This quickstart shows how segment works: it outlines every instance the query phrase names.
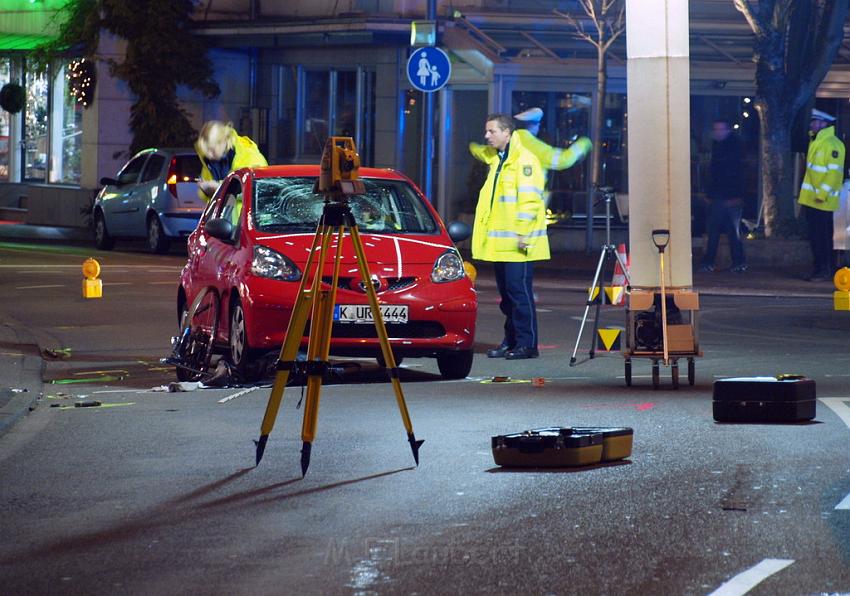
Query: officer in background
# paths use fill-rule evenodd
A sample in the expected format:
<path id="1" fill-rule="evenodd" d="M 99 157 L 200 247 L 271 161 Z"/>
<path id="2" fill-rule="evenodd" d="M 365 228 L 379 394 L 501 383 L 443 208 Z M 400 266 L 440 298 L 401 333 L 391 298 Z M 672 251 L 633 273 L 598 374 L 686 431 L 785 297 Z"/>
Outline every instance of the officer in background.
<path id="1" fill-rule="evenodd" d="M 539 107 L 533 107 L 512 116 L 519 122 L 518 129 L 524 129 L 537 138 L 539 132 L 540 126 L 544 113 Z"/>
<path id="2" fill-rule="evenodd" d="M 233 127 L 232 123 L 213 120 L 204 123 L 194 147 L 202 163 L 202 168 L 198 184 L 200 197 L 208 201 L 215 192 L 223 179 L 232 171 L 245 167 L 256 167 L 268 165 L 266 160 L 255 143 L 248 136 L 239 136 Z"/>
<path id="3" fill-rule="evenodd" d="M 833 260 L 832 250 L 833 228 L 833 213 L 838 209 L 840 192 L 843 180 L 845 149 L 843 142 L 835 136 L 835 116 L 813 108 L 809 128 L 813 139 L 810 143 L 807 154 L 807 164 L 798 199 L 807 224 L 809 241 L 813 257 L 813 273 L 805 278 L 810 281 L 825 281 L 832 278 Z"/>

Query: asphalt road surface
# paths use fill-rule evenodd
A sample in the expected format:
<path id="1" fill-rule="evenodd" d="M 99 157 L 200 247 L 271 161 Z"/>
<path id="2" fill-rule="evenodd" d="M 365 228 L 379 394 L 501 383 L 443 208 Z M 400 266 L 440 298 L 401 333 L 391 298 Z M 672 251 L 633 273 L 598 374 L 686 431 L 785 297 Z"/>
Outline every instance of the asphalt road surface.
<path id="1" fill-rule="evenodd" d="M 40 350 L 45 359 L 43 395 L 36 408 L 0 438 L 0 593 L 137 594 L 396 594 L 536 593 L 543 594 L 710 594 L 809 594 L 850 592 L 850 315 L 833 311 L 830 299 L 702 295 L 696 384 L 672 390 L 669 367 L 662 367 L 661 389 L 652 389 L 649 360 L 636 360 L 632 388 L 625 387 L 622 357 L 608 353 L 586 362 L 588 340 L 581 345 L 578 367 L 569 365 L 585 297 L 553 279 L 538 282 L 542 357 L 526 361 L 489 360 L 482 353 L 500 340 L 501 319 L 493 280 L 481 279 L 477 355 L 470 379 L 443 382 L 433 360 L 405 359 L 402 383 L 417 438 L 426 440 L 415 468 L 392 390 L 372 361 L 349 363 L 322 389 L 318 431 L 308 475 L 302 479 L 299 464 L 302 387 L 289 387 L 261 464 L 254 467 L 254 445 L 270 390 L 267 385 L 172 392 L 156 391 L 175 379 L 173 370 L 159 364 L 176 326 L 175 285 L 184 257 L 0 244 L 0 322 L 24 339 L 5 347 L 0 386 L 10 391 L 9 359 L 24 351 Z M 632 426 L 635 446 L 628 460 L 583 468 L 516 471 L 494 465 L 489 437 L 542 426 Z M 711 387 L 717 377 L 803 373 L 817 381 L 817 418 L 806 424 L 718 424 L 712 420 Z M 82 299 L 80 263 L 93 255 L 103 264 L 104 298 Z M 606 307 L 602 324 L 624 325 L 623 311 Z M 95 400 L 101 407 L 74 407 L 74 403 Z M 511 376 L 511 383 L 492 383 L 496 376 Z M 532 386 L 532 377 L 544 377 L 544 386 Z"/>

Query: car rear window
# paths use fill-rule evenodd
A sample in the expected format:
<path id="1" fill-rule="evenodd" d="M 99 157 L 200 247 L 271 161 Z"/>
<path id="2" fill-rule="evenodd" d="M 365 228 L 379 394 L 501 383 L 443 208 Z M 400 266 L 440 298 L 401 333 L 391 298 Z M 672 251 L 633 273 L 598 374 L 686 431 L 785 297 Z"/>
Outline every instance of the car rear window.
<path id="1" fill-rule="evenodd" d="M 197 155 L 176 155 L 173 161 L 174 165 L 170 173 L 175 174 L 178 182 L 196 181 L 200 176 L 201 170 L 201 162 Z"/>
<path id="2" fill-rule="evenodd" d="M 348 203 L 360 230 L 367 233 L 399 234 L 410 233 L 436 233 L 439 229 L 434 219 L 420 197 L 406 181 L 363 178 L 367 194 L 348 197 Z M 255 227 L 260 231 L 275 232 L 314 231 L 323 209 L 324 197 L 312 192 L 316 179 L 312 177 L 283 177 L 278 178 L 259 178 L 255 180 L 253 219 Z"/>

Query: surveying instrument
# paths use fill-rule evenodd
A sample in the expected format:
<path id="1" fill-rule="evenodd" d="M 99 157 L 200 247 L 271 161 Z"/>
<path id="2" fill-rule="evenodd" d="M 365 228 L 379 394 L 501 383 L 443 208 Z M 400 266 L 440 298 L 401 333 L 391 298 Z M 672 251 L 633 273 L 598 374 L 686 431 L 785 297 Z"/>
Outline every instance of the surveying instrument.
<path id="1" fill-rule="evenodd" d="M 570 367 L 577 365 L 576 356 L 591 306 L 596 303 L 592 338 L 596 337 L 598 330 L 600 308 L 605 298 L 603 270 L 612 258 L 616 260 L 624 274 L 627 288 L 631 285 L 629 274 L 626 264 L 620 254 L 617 253 L 616 247 L 611 241 L 610 223 L 611 217 L 611 202 L 615 194 L 612 187 L 599 187 L 598 191 L 603 196 L 600 200 L 605 202 L 605 242 L 602 247 L 592 284 L 588 291 L 588 296 L 580 327 L 570 361 Z M 596 341 L 592 339 L 588 358 L 592 360 L 595 356 Z"/>
<path id="2" fill-rule="evenodd" d="M 324 208 L 318 223 L 277 364 L 275 379 L 261 426 L 261 433 L 256 445 L 256 465 L 261 461 L 269 435 L 273 428 L 290 374 L 294 371 L 307 373 L 307 385 L 302 430 L 301 468 L 303 477 L 309 467 L 312 443 L 315 439 L 320 395 L 324 373 L 330 368 L 329 358 L 334 309 L 340 271 L 343 241 L 347 231 L 355 250 L 362 287 L 367 295 L 384 362 L 393 388 L 415 462 L 419 463 L 418 451 L 423 442 L 415 438 L 399 378 L 399 371 L 389 341 L 357 224 L 348 204 L 348 196 L 366 193 L 364 182 L 359 177 L 360 160 L 352 137 L 329 137 L 322 156 L 320 174 L 314 186 L 314 193 L 324 195 Z M 310 324 L 307 359 L 304 363 L 295 361 L 309 318 Z M 323 283 L 323 271 L 327 265 L 333 268 L 332 281 Z M 333 236 L 337 239 L 335 249 L 330 248 Z"/>

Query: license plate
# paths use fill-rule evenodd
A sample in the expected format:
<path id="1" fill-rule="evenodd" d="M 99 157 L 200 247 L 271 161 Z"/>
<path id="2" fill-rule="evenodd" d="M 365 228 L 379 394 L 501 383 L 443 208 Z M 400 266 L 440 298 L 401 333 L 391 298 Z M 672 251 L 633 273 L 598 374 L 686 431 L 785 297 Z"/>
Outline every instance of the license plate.
<path id="1" fill-rule="evenodd" d="M 334 312 L 334 321 L 360 324 L 373 323 L 371 308 L 367 305 L 336 305 Z M 385 323 L 408 323 L 408 305 L 380 305 L 382 317 Z"/>

